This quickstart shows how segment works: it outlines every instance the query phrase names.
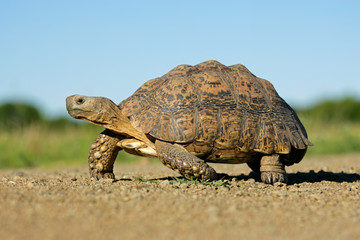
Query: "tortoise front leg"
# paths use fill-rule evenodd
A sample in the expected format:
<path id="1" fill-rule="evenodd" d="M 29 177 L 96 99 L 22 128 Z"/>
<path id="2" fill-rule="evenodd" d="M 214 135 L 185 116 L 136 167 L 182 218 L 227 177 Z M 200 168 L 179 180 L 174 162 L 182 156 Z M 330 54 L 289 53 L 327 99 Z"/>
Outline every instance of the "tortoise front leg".
<path id="1" fill-rule="evenodd" d="M 102 178 L 106 178 L 115 179 L 115 176 L 113 172 L 113 166 L 116 159 L 118 153 L 121 148 L 115 145 L 121 140 L 118 135 L 106 129 L 101 133 L 97 136 L 91 147 L 88 158 L 89 170 L 90 176 L 98 180 Z"/>
<path id="2" fill-rule="evenodd" d="M 213 180 L 217 178 L 217 175 L 214 169 L 207 164 L 202 160 L 195 156 L 191 154 L 184 148 L 180 146 L 158 140 L 155 143 L 155 144 L 159 159 L 164 165 L 174 170 L 182 175 L 188 179 Z"/>

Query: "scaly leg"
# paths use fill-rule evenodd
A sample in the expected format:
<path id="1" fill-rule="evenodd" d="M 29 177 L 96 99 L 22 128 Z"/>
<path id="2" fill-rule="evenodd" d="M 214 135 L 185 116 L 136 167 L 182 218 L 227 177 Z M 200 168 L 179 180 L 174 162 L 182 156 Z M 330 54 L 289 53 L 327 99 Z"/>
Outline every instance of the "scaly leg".
<path id="1" fill-rule="evenodd" d="M 281 161 L 280 158 L 279 154 L 275 154 L 270 156 L 267 155 L 263 156 L 260 162 L 260 167 L 261 179 L 264 183 L 268 183 L 272 184 L 278 182 L 287 182 L 287 176 L 284 165 Z"/>
<path id="2" fill-rule="evenodd" d="M 98 180 L 102 178 L 106 178 L 115 179 L 115 176 L 113 172 L 113 166 L 119 150 L 122 149 L 116 145 L 120 140 L 120 136 L 114 133 L 109 130 L 105 130 L 99 134 L 91 146 L 90 152 L 89 153 L 88 160 L 90 176 Z"/>
<path id="3" fill-rule="evenodd" d="M 159 159 L 164 165 L 174 170 L 182 175 L 188 179 L 213 180 L 217 178 L 217 175 L 214 169 L 207 164 L 202 160 L 195 156 L 191 154 L 184 148 L 180 146 L 158 140 L 155 143 L 155 144 Z"/>

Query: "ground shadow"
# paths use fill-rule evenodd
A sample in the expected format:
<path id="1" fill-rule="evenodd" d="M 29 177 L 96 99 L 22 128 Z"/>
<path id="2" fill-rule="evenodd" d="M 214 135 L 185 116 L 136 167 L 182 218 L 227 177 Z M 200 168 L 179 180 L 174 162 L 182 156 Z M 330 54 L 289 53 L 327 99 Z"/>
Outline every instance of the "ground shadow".
<path id="1" fill-rule="evenodd" d="M 292 173 L 288 174 L 288 184 L 296 184 L 306 182 L 312 183 L 324 181 L 328 181 L 340 183 L 345 182 L 350 183 L 358 181 L 360 181 L 360 175 L 356 173 L 347 173 L 343 172 L 337 173 L 322 171 L 316 172 L 312 170 L 308 172 L 302 172 Z"/>
<path id="2" fill-rule="evenodd" d="M 324 171 L 322 171 L 316 172 L 312 170 L 308 172 L 304 172 L 290 173 L 288 175 L 288 183 L 286 184 L 290 185 L 302 183 L 306 182 L 310 183 L 314 183 L 324 181 L 328 181 L 340 183 L 345 182 L 350 183 L 358 181 L 360 181 L 360 175 L 356 173 L 343 173 L 345 172 L 336 173 Z M 253 178 L 257 181 L 261 181 L 259 176 L 252 172 L 248 175 L 246 175 L 242 174 L 237 176 L 229 176 L 224 178 L 234 178 L 234 177 L 238 180 L 247 180 L 251 178 Z"/>
<path id="3" fill-rule="evenodd" d="M 350 183 L 360 181 L 360 175 L 356 173 L 347 173 L 343 172 L 337 173 L 325 171 L 322 170 L 317 172 L 311 170 L 307 172 L 288 173 L 288 181 L 287 185 L 291 185 L 298 184 L 306 182 L 310 183 L 314 183 L 324 181 L 328 181 L 340 183 L 345 182 Z M 231 180 L 235 178 L 238 181 L 245 180 L 254 179 L 258 182 L 262 182 L 259 176 L 253 172 L 249 172 L 251 173 L 247 175 L 246 174 L 234 175 L 229 175 L 225 173 L 218 173 L 218 180 L 223 179 L 227 180 Z M 138 181 L 174 181 L 175 179 L 184 180 L 186 179 L 181 176 L 174 177 L 168 176 L 169 177 L 153 178 L 145 179 L 139 178 Z M 135 178 L 118 178 L 114 181 L 133 181 Z"/>
<path id="4" fill-rule="evenodd" d="M 324 181 L 328 181 L 340 183 L 345 182 L 350 183 L 360 181 L 360 175 L 356 173 L 347 173 L 343 172 L 337 173 L 322 171 L 316 172 L 312 170 L 308 172 L 304 172 L 290 173 L 288 175 L 288 185 L 298 184 L 306 182 L 310 183 L 314 183 Z M 219 179 L 223 179 L 230 180 L 234 178 L 239 181 L 243 180 L 254 179 L 259 182 L 261 181 L 259 176 L 253 172 L 249 173 L 251 174 L 246 175 L 244 174 L 233 176 L 228 175 L 223 173 L 219 173 Z M 174 180 L 174 177 L 164 177 L 160 178 L 146 179 L 149 181 L 163 181 L 167 180 L 170 181 Z M 179 175 L 178 179 L 186 179 Z M 118 179 L 121 180 L 132 180 L 130 179 Z"/>
<path id="5" fill-rule="evenodd" d="M 117 178 L 113 181 L 115 182 L 122 181 L 133 181 L 135 180 L 147 182 L 148 181 L 164 181 L 166 180 L 171 181 L 175 179 L 176 178 L 172 177 L 168 176 L 170 177 L 154 178 L 148 178 L 150 179 L 140 178 L 135 177 L 133 178 Z M 183 177 L 177 177 L 180 179 L 186 179 Z"/>

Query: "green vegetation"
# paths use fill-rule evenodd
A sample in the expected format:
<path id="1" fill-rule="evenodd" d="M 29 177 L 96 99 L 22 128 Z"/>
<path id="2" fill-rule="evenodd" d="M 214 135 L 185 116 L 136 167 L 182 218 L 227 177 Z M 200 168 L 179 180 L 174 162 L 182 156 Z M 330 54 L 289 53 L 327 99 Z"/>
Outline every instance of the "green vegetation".
<path id="1" fill-rule="evenodd" d="M 337 101 L 324 101 L 310 108 L 306 109 L 297 110 L 297 112 L 308 133 L 310 141 L 315 145 L 308 149 L 308 156 L 319 155 L 349 154 L 351 153 L 360 152 L 360 102 L 353 98 L 347 98 Z"/>
<path id="2" fill-rule="evenodd" d="M 199 184 L 207 186 L 215 187 L 219 187 L 224 186 L 222 187 L 227 187 L 230 185 L 230 181 L 228 180 L 223 178 L 219 180 L 213 181 L 202 181 L 197 179 L 193 179 L 189 180 L 184 178 L 181 178 L 173 177 L 174 180 L 170 182 L 173 183 L 177 183 L 189 185 L 197 185 Z"/>
<path id="3" fill-rule="evenodd" d="M 134 180 L 142 182 L 158 183 L 160 182 L 157 180 L 151 180 L 137 177 L 133 177 Z"/>
<path id="4" fill-rule="evenodd" d="M 50 119 L 45 119 L 39 111 L 32 106 L 20 103 L 12 103 L 0 106 L 0 168 L 36 167 L 37 166 L 47 167 L 68 166 L 74 165 L 87 164 L 87 157 L 90 146 L 95 137 L 103 130 L 103 128 L 79 121 L 74 121 L 66 118 Z M 139 157 L 127 154 L 122 151 L 118 154 L 122 162 L 132 162 Z"/>
<path id="5" fill-rule="evenodd" d="M 196 179 L 193 179 L 189 180 L 185 178 L 181 177 L 182 178 L 172 177 L 173 180 L 169 182 L 172 184 L 177 183 L 188 185 L 197 185 L 199 184 L 212 187 L 222 187 L 220 186 L 226 187 L 228 188 L 230 184 L 230 181 L 226 179 L 223 178 L 219 180 L 213 181 L 207 181 L 209 180 L 204 181 Z M 159 181 L 157 180 L 151 180 L 142 178 L 134 177 L 133 178 L 133 179 L 140 182 L 159 183 Z"/>
<path id="6" fill-rule="evenodd" d="M 17 128 L 21 128 L 31 124 L 34 123 L 38 123 L 42 121 L 42 117 L 40 113 L 35 107 L 22 103 L 7 103 L 1 106 L 0 107 L 0 125 L 2 129 L 7 128 L 13 129 Z"/>
<path id="7" fill-rule="evenodd" d="M 45 118 L 41 112 L 33 106 L 22 103 L 7 103 L 0 106 L 0 168 L 37 167 L 35 166 L 50 167 L 77 165 L 83 165 L 87 163 L 87 156 L 90 145 L 102 128 L 79 121 L 73 121 L 69 118 L 49 119 Z M 344 154 L 360 152 L 360 102 L 352 98 L 347 98 L 337 101 L 325 101 L 307 109 L 298 109 L 297 112 L 309 135 L 309 139 L 313 142 L 315 146 L 308 149 L 308 156 L 337 154 Z M 139 158 L 120 151 L 117 163 L 124 162 L 133 162 Z"/>

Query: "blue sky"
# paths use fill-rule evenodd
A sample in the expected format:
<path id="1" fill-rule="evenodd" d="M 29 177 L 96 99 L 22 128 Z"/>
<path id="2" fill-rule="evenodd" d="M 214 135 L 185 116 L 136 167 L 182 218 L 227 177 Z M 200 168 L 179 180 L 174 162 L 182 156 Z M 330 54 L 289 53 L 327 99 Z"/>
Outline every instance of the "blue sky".
<path id="1" fill-rule="evenodd" d="M 339 97 L 349 94 L 360 97 L 360 1 L 304 1 L 194 1 L 112 1 L 108 0 L 98 1 L 85 0 L 39 1 L 1 0 L 0 8 L 0 102 L 15 100 L 27 101 L 37 105 L 47 113 L 54 116 L 65 114 L 65 97 L 77 93 L 87 95 L 106 96 L 117 103 L 129 96 L 147 80 L 161 76 L 179 64 L 189 64 L 194 65 L 209 59 L 215 59 L 226 65 L 241 63 L 256 75 L 272 82 L 279 93 L 287 102 L 294 106 L 305 106 L 324 98 Z"/>

